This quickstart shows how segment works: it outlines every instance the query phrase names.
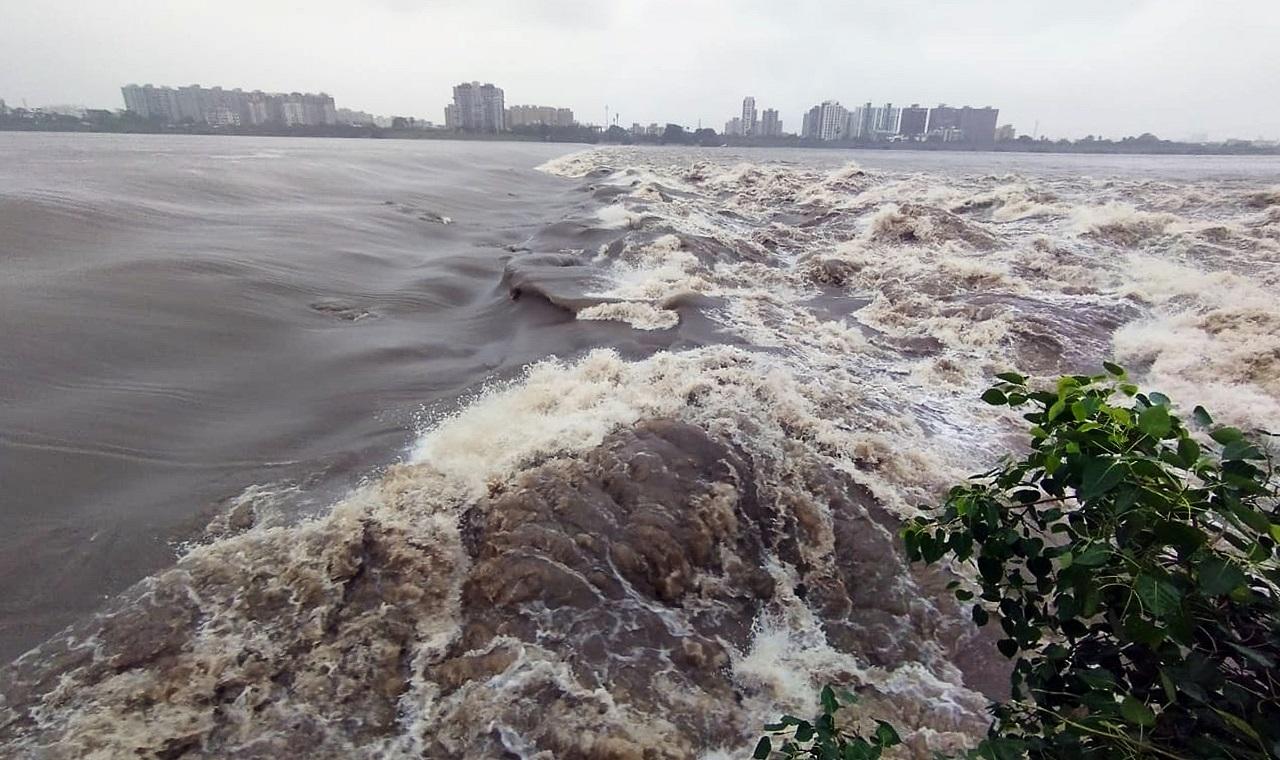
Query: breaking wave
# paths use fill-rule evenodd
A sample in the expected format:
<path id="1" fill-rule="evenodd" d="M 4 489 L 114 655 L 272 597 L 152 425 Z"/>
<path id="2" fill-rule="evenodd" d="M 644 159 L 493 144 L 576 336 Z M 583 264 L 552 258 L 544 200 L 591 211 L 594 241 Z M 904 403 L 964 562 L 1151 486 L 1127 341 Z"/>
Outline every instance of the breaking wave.
<path id="1" fill-rule="evenodd" d="M 1106 356 L 1128 363 L 1144 382 L 1243 426 L 1280 426 L 1280 306 L 1274 188 L 1244 192 L 1213 183 L 1021 176 L 971 176 L 718 162 L 699 154 L 592 149 L 542 166 L 595 200 L 579 219 L 584 248 L 516 253 L 501 278 L 512 297 L 538 296 L 583 320 L 618 321 L 644 331 L 687 331 L 681 349 L 630 359 L 605 349 L 535 363 L 514 380 L 484 388 L 457 413 L 431 423 L 406 459 L 320 516 L 294 525 L 258 520 L 251 506 L 219 520 L 208 539 L 90 619 L 19 659 L 0 680 L 0 748 L 32 757 L 188 756 L 680 758 L 741 756 L 765 721 L 784 711 L 812 711 L 818 686 L 837 681 L 864 695 L 858 709 L 898 724 L 915 756 L 968 745 L 986 729 L 986 702 L 1004 690 L 1008 666 L 944 591 L 948 572 L 909 566 L 894 540 L 900 520 L 1008 447 L 1019 425 L 974 401 L 990 373 L 1014 367 L 1041 374 L 1093 369 Z"/>

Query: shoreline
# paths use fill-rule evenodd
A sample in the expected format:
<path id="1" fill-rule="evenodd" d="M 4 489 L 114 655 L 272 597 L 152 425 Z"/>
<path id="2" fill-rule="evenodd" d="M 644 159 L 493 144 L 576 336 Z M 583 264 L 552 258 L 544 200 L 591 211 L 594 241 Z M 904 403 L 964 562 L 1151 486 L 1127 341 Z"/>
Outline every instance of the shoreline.
<path id="1" fill-rule="evenodd" d="M 657 138 L 626 142 L 513 133 L 480 134 L 434 130 L 384 128 L 371 126 L 276 129 L 157 128 L 153 129 L 106 129 L 89 126 L 59 127 L 0 124 L 0 132 L 170 135 L 224 137 L 279 137 L 396 140 L 428 140 L 482 142 L 551 143 L 571 145 L 623 146 L 664 145 L 673 146 L 741 149 L 794 148 L 821 150 L 871 150 L 929 152 L 1172 156 L 1280 156 L 1280 147 L 1247 145 L 1199 144 L 1168 142 L 1136 144 L 1110 142 L 1102 145 L 1048 141 L 1010 141 L 989 146 L 952 143 L 825 142 L 799 139 L 757 140 L 730 139 L 714 144 L 699 142 L 689 132 L 690 140 L 682 142 L 667 142 Z"/>

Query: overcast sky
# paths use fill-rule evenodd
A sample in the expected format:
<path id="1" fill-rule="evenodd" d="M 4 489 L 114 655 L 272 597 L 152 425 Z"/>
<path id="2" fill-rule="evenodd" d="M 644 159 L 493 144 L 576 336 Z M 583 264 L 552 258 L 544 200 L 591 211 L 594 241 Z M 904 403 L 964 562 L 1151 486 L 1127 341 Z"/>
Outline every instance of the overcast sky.
<path id="1" fill-rule="evenodd" d="M 441 121 L 453 84 L 465 80 L 491 81 L 505 89 L 507 105 L 527 103 L 573 107 L 578 120 L 603 123 L 607 104 L 625 124 L 672 121 L 721 129 L 749 93 L 760 107 L 777 107 L 788 131 L 797 129 L 804 109 L 822 100 L 994 106 L 1023 134 L 1038 122 L 1043 135 L 1078 137 L 1090 133 L 1113 137 L 1152 131 L 1164 137 L 1280 137 L 1280 0 L 974 0 L 967 2 L 806 0 L 0 0 L 0 98 L 17 103 L 123 107 L 119 87 L 127 83 L 224 85 L 249 89 L 327 91 L 341 107 Z"/>

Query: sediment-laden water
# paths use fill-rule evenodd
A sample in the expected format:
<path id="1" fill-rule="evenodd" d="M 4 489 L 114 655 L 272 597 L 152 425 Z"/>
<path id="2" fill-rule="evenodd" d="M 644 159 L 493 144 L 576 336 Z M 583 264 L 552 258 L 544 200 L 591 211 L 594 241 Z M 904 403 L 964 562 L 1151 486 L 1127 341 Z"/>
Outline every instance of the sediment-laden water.
<path id="1" fill-rule="evenodd" d="M 1013 368 L 1039 375 L 1094 369 L 1106 357 L 1128 365 L 1143 383 L 1242 426 L 1280 426 L 1280 163 L 1250 160 L 609 149 L 570 153 L 550 146 L 48 137 L 24 143 L 28 164 L 0 193 L 4 398 L 4 563 L 18 574 L 1 587 L 11 642 L 45 641 L 0 674 L 0 749 L 20 757 L 743 757 L 766 719 L 814 709 L 819 686 L 835 681 L 862 693 L 861 712 L 894 721 L 916 755 L 964 745 L 985 728 L 987 698 L 1001 694 L 1007 671 L 991 643 L 945 595 L 946 574 L 907 566 L 894 536 L 900 519 L 1017 444 L 1019 425 L 976 400 L 991 373 Z M 55 578 L 84 597 L 42 628 L 40 594 Z M 108 546 L 74 532 L 78 520 L 114 537 Z M 113 595 L 95 614 L 90 599 Z"/>

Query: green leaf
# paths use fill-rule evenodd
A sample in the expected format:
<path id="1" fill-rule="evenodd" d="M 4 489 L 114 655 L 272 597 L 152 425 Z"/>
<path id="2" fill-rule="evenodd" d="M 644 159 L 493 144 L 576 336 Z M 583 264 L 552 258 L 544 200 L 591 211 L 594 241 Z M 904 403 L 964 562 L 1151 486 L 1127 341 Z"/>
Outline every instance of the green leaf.
<path id="1" fill-rule="evenodd" d="M 1158 646 L 1166 637 L 1166 631 L 1154 625 L 1141 616 L 1131 615 L 1125 618 L 1122 626 L 1124 631 L 1132 640 L 1154 647 Z"/>
<path id="2" fill-rule="evenodd" d="M 1190 524 L 1176 520 L 1160 520 L 1151 527 L 1152 533 L 1156 539 L 1176 548 L 1184 555 L 1189 555 L 1207 541 L 1207 536 L 1203 531 Z"/>
<path id="3" fill-rule="evenodd" d="M 762 737 L 757 744 L 752 756 L 754 760 L 766 760 L 772 752 L 771 740 L 767 737 Z"/>
<path id="4" fill-rule="evenodd" d="M 1153 405 L 1165 407 L 1170 406 L 1170 399 L 1164 394 L 1156 392 L 1152 392 L 1147 396 Z"/>
<path id="5" fill-rule="evenodd" d="M 1016 385 L 1021 385 L 1025 384 L 1026 378 L 1022 375 L 1015 372 L 1002 372 L 995 375 L 996 378 L 1010 383 Z"/>
<path id="6" fill-rule="evenodd" d="M 1177 587 L 1165 579 L 1144 573 L 1137 577 L 1134 584 L 1134 590 L 1143 604 L 1150 613 L 1158 617 L 1162 617 L 1180 608 L 1182 595 Z"/>
<path id="7" fill-rule="evenodd" d="M 1214 441 L 1224 445 L 1234 441 L 1238 441 L 1243 439 L 1243 434 L 1239 429 L 1232 427 L 1220 427 L 1210 432 L 1210 436 Z"/>
<path id="8" fill-rule="evenodd" d="M 998 582 L 1002 579 L 1004 566 L 1003 563 L 993 557 L 985 556 L 979 558 L 977 562 L 980 573 L 983 579 L 993 583 Z"/>
<path id="9" fill-rule="evenodd" d="M 1123 480 L 1125 474 L 1125 470 L 1120 461 L 1108 459 L 1089 459 L 1084 464 L 1082 481 L 1079 496 L 1082 500 L 1088 500 L 1104 494 L 1111 490 Z"/>
<path id="10" fill-rule="evenodd" d="M 1102 364 L 1105 370 L 1112 375 L 1118 378 L 1123 378 L 1127 375 L 1125 369 L 1119 365 L 1105 360 Z"/>
<path id="11" fill-rule="evenodd" d="M 1262 741 L 1260 736 L 1254 728 L 1247 722 L 1238 716 L 1215 707 L 1213 711 L 1226 722 L 1239 731 L 1243 733 L 1255 742 L 1261 743 Z"/>
<path id="12" fill-rule="evenodd" d="M 1199 588 L 1205 593 L 1211 595 L 1223 595 L 1227 594 L 1244 583 L 1246 578 L 1242 571 L 1233 563 L 1215 555 L 1199 563 L 1197 568 Z"/>
<path id="13" fill-rule="evenodd" d="M 833 714 L 839 709 L 839 705 L 836 699 L 834 691 L 830 685 L 822 687 L 820 697 L 824 713 L 829 714 Z"/>
<path id="14" fill-rule="evenodd" d="M 1204 427 L 1208 427 L 1213 424 L 1213 419 L 1203 406 L 1197 405 L 1193 411 L 1193 418 L 1197 425 Z"/>
<path id="15" fill-rule="evenodd" d="M 877 720 L 875 736 L 881 747 L 890 747 L 895 746 L 901 743 L 901 738 L 893 726 L 886 722 Z"/>
<path id="16" fill-rule="evenodd" d="M 1085 567 L 1096 567 L 1105 564 L 1111 556 L 1112 552 L 1112 548 L 1108 545 L 1100 543 L 1091 543 L 1084 550 L 1074 557 L 1073 564 Z"/>
<path id="17" fill-rule="evenodd" d="M 1027 742 L 1021 739 L 1000 737 L 984 739 L 979 745 L 976 756 L 990 760 L 1023 760 L 1027 753 Z"/>
<path id="18" fill-rule="evenodd" d="M 800 742 L 805 742 L 810 740 L 814 734 L 814 728 L 808 721 L 802 721 L 796 726 L 795 739 Z"/>
<path id="19" fill-rule="evenodd" d="M 1232 513 L 1243 523 L 1258 533 L 1266 535 L 1270 534 L 1273 524 L 1269 522 L 1267 516 L 1257 509 L 1246 505 L 1237 503 Z"/>
<path id="20" fill-rule="evenodd" d="M 1269 670 L 1273 670 L 1277 667 L 1275 661 L 1268 655 L 1256 649 L 1244 646 L 1228 640 L 1226 644 L 1242 654 L 1246 657 L 1262 667 Z"/>
<path id="21" fill-rule="evenodd" d="M 971 615 L 974 623 L 980 627 L 986 625 L 989 620 L 989 613 L 982 606 L 975 604 L 972 609 Z"/>
<path id="22" fill-rule="evenodd" d="M 1184 468 L 1190 468 L 1198 461 L 1201 451 L 1199 446 L 1196 441 L 1189 437 L 1179 439 L 1177 447 L 1178 457 Z"/>
<path id="23" fill-rule="evenodd" d="M 1163 438 L 1171 430 L 1171 420 L 1167 408 L 1163 406 L 1153 406 L 1143 410 L 1139 415 L 1138 426 L 1143 433 L 1157 439 Z"/>
<path id="24" fill-rule="evenodd" d="M 1174 682 L 1169 676 L 1163 668 L 1159 672 L 1161 684 L 1166 696 L 1168 702 L 1172 703 L 1176 701 L 1178 691 Z"/>
<path id="25" fill-rule="evenodd" d="M 1222 450 L 1221 457 L 1224 461 L 1254 459 L 1261 459 L 1262 455 L 1255 447 L 1246 440 L 1242 439 L 1228 441 Z"/>
<path id="26" fill-rule="evenodd" d="M 996 406 L 1005 405 L 1007 402 L 1007 397 L 1003 392 L 995 388 L 990 388 L 982 394 L 981 398 L 985 403 Z"/>
<path id="27" fill-rule="evenodd" d="M 1141 701 L 1131 696 L 1126 696 L 1121 703 L 1121 714 L 1128 722 L 1146 727 L 1154 726 L 1155 716 L 1151 709 Z"/>
<path id="28" fill-rule="evenodd" d="M 1052 422 L 1059 416 L 1062 414 L 1066 407 L 1064 400 L 1058 400 L 1052 404 L 1047 413 L 1048 421 Z"/>

